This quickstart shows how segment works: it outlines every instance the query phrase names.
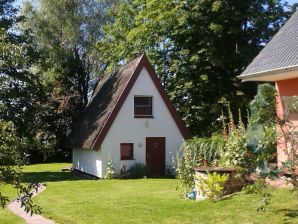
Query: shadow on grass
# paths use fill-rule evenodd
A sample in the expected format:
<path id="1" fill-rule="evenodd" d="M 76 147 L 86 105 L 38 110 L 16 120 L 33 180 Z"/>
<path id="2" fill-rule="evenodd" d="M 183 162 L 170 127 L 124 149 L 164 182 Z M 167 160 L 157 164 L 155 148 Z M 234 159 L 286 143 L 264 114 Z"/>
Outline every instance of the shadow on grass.
<path id="1" fill-rule="evenodd" d="M 120 180 L 137 180 L 144 179 L 159 180 L 174 180 L 177 178 L 167 177 L 152 177 L 148 176 L 138 177 L 122 176 L 123 177 L 116 177 L 113 179 Z"/>
<path id="2" fill-rule="evenodd" d="M 298 210 L 296 209 L 281 209 L 276 211 L 279 212 L 285 213 L 284 216 L 284 224 L 297 223 L 298 223 Z"/>
<path id="3" fill-rule="evenodd" d="M 219 201 L 227 201 L 233 199 L 233 198 L 235 194 L 234 192 L 233 194 L 229 194 L 222 197 Z"/>
<path id="4" fill-rule="evenodd" d="M 86 180 L 90 179 L 80 175 L 78 175 L 72 172 L 24 172 L 22 178 L 22 182 L 31 183 L 35 182 L 37 183 L 50 182 L 69 181 Z"/>

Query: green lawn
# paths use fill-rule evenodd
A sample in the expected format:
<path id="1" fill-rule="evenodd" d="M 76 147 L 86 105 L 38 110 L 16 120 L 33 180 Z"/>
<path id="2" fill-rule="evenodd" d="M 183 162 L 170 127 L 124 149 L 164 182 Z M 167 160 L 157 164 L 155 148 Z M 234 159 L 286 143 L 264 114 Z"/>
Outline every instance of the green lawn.
<path id="1" fill-rule="evenodd" d="M 23 224 L 26 222 L 22 219 L 16 216 L 7 209 L 4 209 L 0 208 L 0 223 L 3 224 Z M 16 196 L 15 197 L 16 192 L 15 191 L 12 187 L 8 186 L 5 186 L 3 190 L 4 195 L 9 196 L 10 199 L 14 199 Z"/>
<path id="2" fill-rule="evenodd" d="M 295 211 L 296 205 L 296 197 L 287 190 L 273 190 L 272 204 L 266 213 L 256 211 L 256 206 L 260 198 L 256 195 L 248 195 L 240 193 L 229 198 L 216 203 L 207 200 L 201 202 L 197 202 L 181 199 L 179 192 L 175 190 L 177 181 L 173 179 L 150 179 L 128 180 L 85 180 L 70 173 L 63 173 L 59 170 L 68 164 L 43 164 L 29 166 L 24 168 L 26 181 L 34 180 L 46 182 L 48 189 L 37 197 L 35 200 L 43 209 L 43 215 L 56 221 L 56 223 L 64 224 L 81 223 L 241 223 L 298 223 L 298 217 Z M 2 220 L 2 213 L 0 213 L 0 223 L 5 223 Z M 7 223 L 18 223 L 18 220 L 13 220 Z"/>

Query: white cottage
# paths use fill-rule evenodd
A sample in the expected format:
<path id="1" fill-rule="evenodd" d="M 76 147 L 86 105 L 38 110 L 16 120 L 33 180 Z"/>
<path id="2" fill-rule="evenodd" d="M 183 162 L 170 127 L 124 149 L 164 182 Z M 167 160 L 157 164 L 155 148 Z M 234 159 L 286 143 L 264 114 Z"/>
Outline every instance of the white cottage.
<path id="1" fill-rule="evenodd" d="M 115 165 L 115 169 L 119 174 L 121 165 L 125 163 L 127 170 L 134 163 L 142 163 L 146 165 L 151 175 L 161 175 L 165 172 L 165 168 L 172 165 L 172 157 L 180 148 L 184 139 L 188 138 L 190 135 L 188 130 L 166 95 L 165 91 L 148 60 L 146 56 L 143 54 L 104 78 L 97 86 L 90 101 L 78 121 L 74 126 L 66 142 L 67 146 L 73 149 L 73 168 L 86 173 L 102 178 L 106 172 L 108 156 L 110 155 Z"/>

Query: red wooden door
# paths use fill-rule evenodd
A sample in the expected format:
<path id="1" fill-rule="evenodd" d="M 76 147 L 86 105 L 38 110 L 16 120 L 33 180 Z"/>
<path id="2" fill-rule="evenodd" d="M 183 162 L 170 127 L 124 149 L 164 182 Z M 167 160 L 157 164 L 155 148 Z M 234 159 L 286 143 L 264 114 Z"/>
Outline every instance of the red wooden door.
<path id="1" fill-rule="evenodd" d="M 147 137 L 146 140 L 146 165 L 148 169 L 149 175 L 150 176 L 159 176 L 164 174 L 165 170 L 165 137 Z"/>

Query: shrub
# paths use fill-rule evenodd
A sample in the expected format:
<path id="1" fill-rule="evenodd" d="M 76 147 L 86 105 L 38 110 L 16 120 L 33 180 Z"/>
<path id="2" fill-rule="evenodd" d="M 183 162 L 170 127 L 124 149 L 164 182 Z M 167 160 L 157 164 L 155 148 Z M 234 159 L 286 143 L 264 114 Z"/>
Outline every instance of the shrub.
<path id="1" fill-rule="evenodd" d="M 180 159 L 180 157 L 179 153 L 177 153 L 176 158 L 177 165 L 176 166 L 177 179 L 179 180 L 178 184 L 177 189 L 180 189 L 185 197 L 188 192 L 190 192 L 194 187 L 194 177 L 193 168 L 195 165 L 194 154 L 190 147 L 184 142 L 183 147 L 182 145 L 183 155 Z"/>
<path id="2" fill-rule="evenodd" d="M 106 173 L 104 177 L 106 179 L 110 179 L 114 178 L 115 174 L 115 170 L 112 158 L 111 159 L 110 155 L 108 155 L 108 161 L 107 166 Z"/>
<path id="3" fill-rule="evenodd" d="M 276 91 L 273 85 L 269 84 L 260 84 L 262 85 L 258 85 L 258 89 L 257 94 L 254 98 L 250 103 L 249 106 L 251 114 L 249 119 L 249 123 L 257 124 L 266 125 L 270 123 L 275 123 L 276 119 Z"/>
<path id="4" fill-rule="evenodd" d="M 134 164 L 129 168 L 128 173 L 128 177 L 131 178 L 141 178 L 146 177 L 147 169 L 145 165 L 141 163 L 136 163 Z"/>
<path id="5" fill-rule="evenodd" d="M 249 124 L 246 136 L 247 146 L 248 149 L 252 152 L 253 158 L 253 163 L 255 167 L 260 167 L 262 171 L 266 167 L 263 167 L 265 162 L 270 161 L 275 158 L 276 154 L 276 136 L 277 138 L 276 131 L 276 124 L 271 124 L 267 126 L 264 126 L 256 124 Z"/>
<path id="6" fill-rule="evenodd" d="M 165 177 L 170 178 L 175 178 L 176 175 L 175 168 L 174 166 L 166 166 L 165 173 Z"/>
<path id="7" fill-rule="evenodd" d="M 267 187 L 265 179 L 259 178 L 252 184 L 246 185 L 247 186 L 243 187 L 242 191 L 243 191 L 247 194 L 258 194 L 263 192 L 266 188 Z"/>
<path id="8" fill-rule="evenodd" d="M 273 85 L 267 84 L 263 84 L 258 86 L 258 93 L 250 103 L 250 110 L 251 114 L 248 121 L 247 134 L 246 136 L 248 149 L 252 152 L 254 165 L 264 170 L 264 161 L 272 160 L 274 158 L 276 151 L 276 116 L 275 89 Z"/>
<path id="9" fill-rule="evenodd" d="M 196 185 L 198 190 L 202 190 L 204 195 L 211 199 L 211 200 L 216 201 L 220 199 L 222 197 L 225 183 L 228 181 L 228 174 L 222 174 L 222 175 L 215 172 L 213 173 L 209 173 L 208 171 L 207 176 L 207 178 L 206 178 L 199 176 L 196 177 L 197 181 L 197 183 Z"/>

